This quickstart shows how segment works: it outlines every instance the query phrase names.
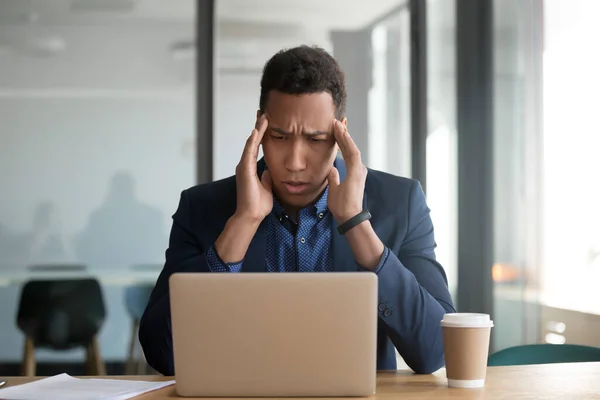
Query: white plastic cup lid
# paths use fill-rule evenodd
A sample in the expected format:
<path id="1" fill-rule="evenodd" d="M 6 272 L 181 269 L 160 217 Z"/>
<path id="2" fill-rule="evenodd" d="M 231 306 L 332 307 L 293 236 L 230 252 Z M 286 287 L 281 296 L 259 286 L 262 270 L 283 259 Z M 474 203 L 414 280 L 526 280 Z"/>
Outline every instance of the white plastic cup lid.
<path id="1" fill-rule="evenodd" d="M 447 327 L 479 328 L 485 328 L 494 326 L 493 322 L 488 314 L 470 313 L 449 313 L 444 315 L 443 319 L 440 326 Z"/>

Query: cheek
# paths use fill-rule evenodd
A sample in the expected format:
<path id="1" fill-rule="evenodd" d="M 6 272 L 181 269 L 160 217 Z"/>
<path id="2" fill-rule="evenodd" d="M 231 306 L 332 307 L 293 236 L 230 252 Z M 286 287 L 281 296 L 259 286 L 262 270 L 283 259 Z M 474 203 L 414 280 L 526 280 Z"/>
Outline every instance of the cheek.
<path id="1" fill-rule="evenodd" d="M 311 152 L 312 164 L 316 166 L 320 169 L 327 169 L 327 173 L 335 158 L 337 152 L 336 145 L 326 145 L 322 146 L 320 145 Z"/>
<path id="2" fill-rule="evenodd" d="M 277 150 L 277 146 L 275 146 L 273 142 L 268 140 L 264 140 L 262 144 L 262 148 L 265 161 L 267 165 L 271 168 L 276 169 L 276 165 L 281 163 L 281 160 L 280 160 L 282 152 Z"/>
<path id="3" fill-rule="evenodd" d="M 322 153 L 323 158 L 329 162 L 333 162 L 334 159 L 337 154 L 338 148 L 336 143 L 334 142 L 330 142 L 325 146 L 323 146 Z"/>

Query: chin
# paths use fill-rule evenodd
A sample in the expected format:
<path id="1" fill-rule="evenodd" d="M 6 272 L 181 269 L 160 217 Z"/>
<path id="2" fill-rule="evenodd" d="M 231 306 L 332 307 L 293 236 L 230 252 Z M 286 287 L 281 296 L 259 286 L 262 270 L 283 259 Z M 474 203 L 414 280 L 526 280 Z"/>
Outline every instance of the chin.
<path id="1" fill-rule="evenodd" d="M 275 194 L 280 203 L 284 205 L 301 208 L 307 205 L 310 201 L 313 195 L 312 192 L 308 193 L 304 193 L 298 194 L 289 193 L 283 188 L 276 188 Z"/>
<path id="2" fill-rule="evenodd" d="M 284 204 L 292 206 L 297 207 L 303 207 L 307 201 L 306 199 L 311 197 L 309 196 L 311 195 L 303 194 L 293 194 L 282 192 L 279 193 L 284 193 L 283 195 L 279 194 L 277 196 L 280 201 L 286 203 Z"/>
<path id="3" fill-rule="evenodd" d="M 306 193 L 294 194 L 283 192 L 285 194 L 282 196 L 278 196 L 279 201 L 283 203 L 288 206 L 300 209 L 304 208 L 312 204 L 320 197 L 322 191 L 320 188 L 315 190 L 307 191 Z"/>

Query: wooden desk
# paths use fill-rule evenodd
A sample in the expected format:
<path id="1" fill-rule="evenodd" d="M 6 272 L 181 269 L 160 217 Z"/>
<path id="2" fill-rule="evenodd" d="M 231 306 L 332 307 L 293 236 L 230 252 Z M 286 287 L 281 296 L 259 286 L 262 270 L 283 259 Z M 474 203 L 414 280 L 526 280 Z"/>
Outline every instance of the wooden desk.
<path id="1" fill-rule="evenodd" d="M 530 399 L 534 398 L 581 399 L 600 399 L 600 362 L 591 363 L 555 364 L 506 367 L 489 367 L 485 388 L 477 389 L 461 389 L 447 388 L 444 369 L 430 375 L 415 375 L 408 371 L 380 372 L 377 379 L 377 393 L 373 398 L 380 399 L 398 398 L 403 400 L 450 399 Z M 136 398 L 136 400 L 156 400 L 177 398 L 174 385 Z M 106 378 L 134 379 L 156 381 L 172 379 L 168 377 L 152 376 L 118 377 L 110 376 Z M 32 381 L 37 378 L 7 377 L 8 386 Z"/>

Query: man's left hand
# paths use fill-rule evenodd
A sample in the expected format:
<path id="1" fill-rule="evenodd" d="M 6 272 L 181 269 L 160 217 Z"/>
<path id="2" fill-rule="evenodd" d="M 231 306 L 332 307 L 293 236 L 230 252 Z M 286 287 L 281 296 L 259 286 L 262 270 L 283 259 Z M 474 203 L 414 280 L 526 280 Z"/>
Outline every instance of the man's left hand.
<path id="1" fill-rule="evenodd" d="M 328 176 L 329 190 L 327 201 L 329 209 L 338 223 L 341 224 L 358 214 L 362 211 L 363 205 L 363 197 L 367 173 L 367 169 L 361 159 L 361 155 L 360 151 L 350 136 L 345 126 L 341 122 L 336 119 L 333 124 L 334 136 L 341 150 L 347 169 L 347 175 L 345 180 L 341 184 L 338 170 L 333 166 Z"/>

